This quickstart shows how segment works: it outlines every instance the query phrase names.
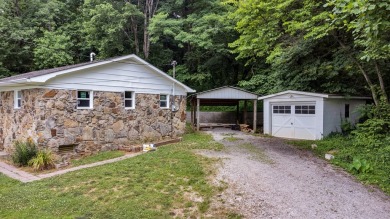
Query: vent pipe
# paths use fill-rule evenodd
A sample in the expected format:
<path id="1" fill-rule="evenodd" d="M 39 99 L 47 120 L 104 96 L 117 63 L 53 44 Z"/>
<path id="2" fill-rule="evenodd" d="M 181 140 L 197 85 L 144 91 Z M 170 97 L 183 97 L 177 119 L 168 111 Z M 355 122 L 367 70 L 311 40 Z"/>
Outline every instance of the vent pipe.
<path id="1" fill-rule="evenodd" d="M 90 62 L 93 62 L 96 55 L 94 52 L 91 52 L 90 55 Z"/>

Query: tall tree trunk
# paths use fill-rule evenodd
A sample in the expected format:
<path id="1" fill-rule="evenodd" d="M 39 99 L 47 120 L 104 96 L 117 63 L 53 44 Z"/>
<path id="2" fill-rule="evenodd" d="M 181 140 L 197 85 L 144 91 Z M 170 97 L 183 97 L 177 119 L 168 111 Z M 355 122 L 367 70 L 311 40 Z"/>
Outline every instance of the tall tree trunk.
<path id="1" fill-rule="evenodd" d="M 138 32 L 138 28 L 136 20 L 135 21 L 134 17 L 131 17 L 131 27 L 134 37 L 134 44 L 136 55 L 139 55 L 140 50 L 139 47 Z"/>
<path id="2" fill-rule="evenodd" d="M 379 81 L 382 94 L 387 104 L 388 102 L 389 104 L 389 101 L 386 91 L 384 82 L 381 71 L 380 71 L 377 61 L 375 61 L 374 64 L 375 64 L 375 68 L 378 78 Z"/>
<path id="3" fill-rule="evenodd" d="M 148 27 L 151 19 L 152 19 L 156 12 L 158 8 L 159 0 L 153 1 L 155 0 L 145 0 L 144 11 L 144 39 L 143 50 L 145 58 L 146 60 L 149 56 L 150 48 L 150 36 L 148 31 Z"/>
<path id="4" fill-rule="evenodd" d="M 371 80 L 368 75 L 368 74 L 364 69 L 363 67 L 358 60 L 349 53 L 347 53 L 348 57 L 357 65 L 360 71 L 363 75 L 366 81 L 369 86 L 370 90 L 372 94 L 373 100 L 376 106 L 377 104 L 378 106 L 379 102 L 377 98 L 377 93 L 373 84 Z M 347 49 L 347 48 L 343 42 L 334 34 L 332 34 L 332 35 L 340 45 L 343 49 Z"/>

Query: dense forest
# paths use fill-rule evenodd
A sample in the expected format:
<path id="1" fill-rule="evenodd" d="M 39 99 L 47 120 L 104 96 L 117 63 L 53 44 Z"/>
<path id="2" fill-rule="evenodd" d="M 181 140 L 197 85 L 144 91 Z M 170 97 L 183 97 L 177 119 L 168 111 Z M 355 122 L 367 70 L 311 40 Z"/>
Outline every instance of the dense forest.
<path id="1" fill-rule="evenodd" d="M 100 59 L 134 53 L 167 72 L 171 72 L 171 60 L 177 60 L 177 78 L 196 90 L 200 91 L 225 85 L 239 86 L 261 94 L 267 94 L 289 89 L 355 95 L 371 95 L 376 105 L 381 97 L 388 101 L 390 78 L 390 2 L 386 0 L 225 0 L 1 0 L 0 5 L 0 77 L 32 71 L 88 61 L 90 52 L 95 52 Z"/>

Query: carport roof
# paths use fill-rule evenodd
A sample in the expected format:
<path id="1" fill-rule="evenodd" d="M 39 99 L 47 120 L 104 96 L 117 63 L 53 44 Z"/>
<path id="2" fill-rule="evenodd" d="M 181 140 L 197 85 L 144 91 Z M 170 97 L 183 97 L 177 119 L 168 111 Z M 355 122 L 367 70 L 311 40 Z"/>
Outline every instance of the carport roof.
<path id="1" fill-rule="evenodd" d="M 198 99 L 204 99 L 223 100 L 256 100 L 258 99 L 258 95 L 254 93 L 238 88 L 230 86 L 225 86 L 223 87 L 217 88 L 201 92 L 192 95 L 190 96 L 194 96 Z"/>

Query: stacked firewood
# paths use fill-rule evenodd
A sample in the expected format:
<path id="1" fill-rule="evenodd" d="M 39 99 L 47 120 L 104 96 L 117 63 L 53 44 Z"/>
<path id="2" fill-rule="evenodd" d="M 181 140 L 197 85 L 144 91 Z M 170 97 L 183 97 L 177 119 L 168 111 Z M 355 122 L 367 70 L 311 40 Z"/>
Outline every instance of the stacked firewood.
<path id="1" fill-rule="evenodd" d="M 250 126 L 246 124 L 240 124 L 240 128 L 242 132 L 244 132 L 248 133 L 252 132 L 252 129 L 248 127 Z"/>

